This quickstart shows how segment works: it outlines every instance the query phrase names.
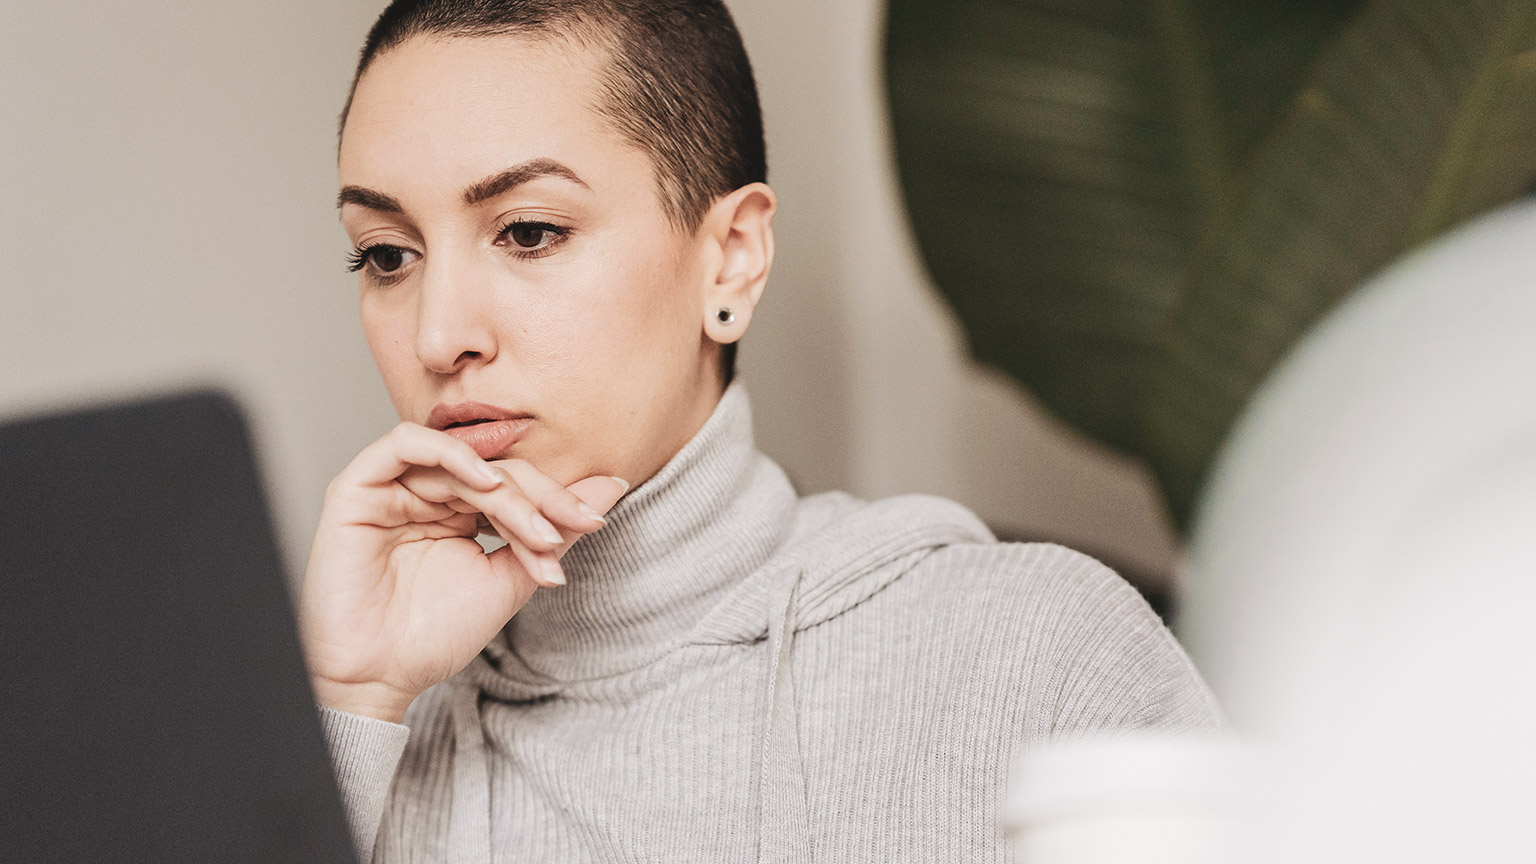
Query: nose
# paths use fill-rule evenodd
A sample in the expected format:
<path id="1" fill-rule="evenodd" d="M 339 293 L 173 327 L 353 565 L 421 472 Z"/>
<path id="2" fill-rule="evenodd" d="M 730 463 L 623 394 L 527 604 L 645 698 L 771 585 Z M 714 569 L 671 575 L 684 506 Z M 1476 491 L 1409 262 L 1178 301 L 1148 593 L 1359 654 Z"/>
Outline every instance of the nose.
<path id="1" fill-rule="evenodd" d="M 456 267 L 439 257 L 437 261 L 422 262 L 427 265 L 419 284 L 417 302 L 416 354 L 424 367 L 439 374 L 455 374 L 473 365 L 489 363 L 497 353 L 496 333 L 489 301 L 491 293 L 471 269 Z"/>

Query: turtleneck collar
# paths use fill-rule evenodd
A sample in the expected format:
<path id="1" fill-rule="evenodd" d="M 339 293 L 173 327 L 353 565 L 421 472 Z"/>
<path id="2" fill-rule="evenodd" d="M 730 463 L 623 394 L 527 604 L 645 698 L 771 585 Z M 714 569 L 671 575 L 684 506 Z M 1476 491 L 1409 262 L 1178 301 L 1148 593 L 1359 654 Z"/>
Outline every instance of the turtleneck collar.
<path id="1" fill-rule="evenodd" d="M 553 682 L 570 682 L 612 676 L 644 665 L 682 642 L 700 621 L 746 577 L 769 560 L 790 535 L 797 495 L 780 469 L 754 448 L 750 404 L 740 381 L 730 384 L 707 423 L 654 477 L 632 491 L 607 514 L 607 526 L 577 542 L 562 560 L 569 584 L 556 589 L 540 589 L 507 626 L 507 646 L 528 670 Z"/>

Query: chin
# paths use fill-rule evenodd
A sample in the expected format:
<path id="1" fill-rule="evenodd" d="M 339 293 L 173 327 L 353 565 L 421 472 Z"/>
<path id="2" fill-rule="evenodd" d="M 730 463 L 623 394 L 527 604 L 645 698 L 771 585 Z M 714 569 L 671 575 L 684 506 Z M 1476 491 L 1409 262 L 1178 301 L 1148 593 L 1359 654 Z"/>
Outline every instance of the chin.
<path id="1" fill-rule="evenodd" d="M 524 460 L 552 479 L 564 486 L 568 486 L 584 478 L 609 472 L 599 468 L 590 467 L 591 463 L 577 455 L 569 453 L 549 452 L 543 448 L 531 447 L 523 442 L 510 448 L 503 458 Z"/>

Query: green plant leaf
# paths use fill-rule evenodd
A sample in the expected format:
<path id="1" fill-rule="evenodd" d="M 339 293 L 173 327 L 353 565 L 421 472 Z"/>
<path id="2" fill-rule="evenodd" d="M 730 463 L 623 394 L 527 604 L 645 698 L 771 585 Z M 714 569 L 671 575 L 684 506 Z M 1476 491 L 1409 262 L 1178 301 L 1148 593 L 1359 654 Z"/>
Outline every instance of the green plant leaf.
<path id="1" fill-rule="evenodd" d="M 1386 0 L 1370 4 L 1336 36 L 1271 137 L 1256 148 L 1228 222 L 1214 226 L 1208 254 L 1200 257 L 1179 303 L 1146 402 L 1146 448 L 1177 516 L 1186 517 L 1197 498 L 1209 465 L 1252 392 L 1304 331 L 1367 277 L 1419 243 L 1522 193 L 1536 176 L 1536 5 L 1522 0 Z"/>
<path id="2" fill-rule="evenodd" d="M 1218 448 L 1253 391 L 1301 334 L 1365 278 L 1425 240 L 1525 192 L 1536 178 L 1536 5 L 1518 0 L 1311 0 L 1282 4 L 1246 4 L 1215 0 L 891 0 L 885 57 L 896 155 L 915 235 L 933 278 L 959 314 L 977 358 L 1003 368 L 1067 420 L 1094 437 L 1148 458 L 1179 522 L 1187 519 Z"/>
<path id="3" fill-rule="evenodd" d="M 1236 197 L 1234 180 L 1252 149 L 1289 105 L 1311 58 L 1358 0 L 1311 0 L 1280 5 L 1181 0 L 891 0 L 887 33 L 887 80 L 898 166 L 913 228 L 931 275 L 961 316 L 975 356 L 1012 374 L 1066 420 L 1114 446 L 1137 452 L 1142 448 L 1142 404 L 1167 326 L 1195 254 Z"/>

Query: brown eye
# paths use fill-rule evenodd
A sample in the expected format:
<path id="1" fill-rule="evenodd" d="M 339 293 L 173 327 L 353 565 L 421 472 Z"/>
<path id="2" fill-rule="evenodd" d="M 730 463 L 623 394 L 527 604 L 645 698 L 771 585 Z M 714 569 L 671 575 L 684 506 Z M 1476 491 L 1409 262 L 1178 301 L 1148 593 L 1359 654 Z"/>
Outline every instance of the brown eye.
<path id="1" fill-rule="evenodd" d="M 373 249 L 369 257 L 374 268 L 380 273 L 392 273 L 404 266 L 405 250 L 392 246 L 380 246 Z"/>
<path id="2" fill-rule="evenodd" d="M 514 243 L 523 248 L 534 248 L 545 242 L 547 235 L 553 234 L 549 226 L 543 223 L 525 222 L 513 223 L 508 232 L 508 235 Z"/>
<path id="3" fill-rule="evenodd" d="M 498 231 L 496 245 L 506 247 L 511 255 L 519 259 L 528 260 L 543 257 L 556 251 L 571 233 L 570 228 L 543 221 L 523 219 L 504 224 Z"/>
<path id="4" fill-rule="evenodd" d="M 388 244 L 376 244 L 357 248 L 348 258 L 348 270 L 355 272 L 367 268 L 369 274 L 375 277 L 390 276 L 402 270 L 417 253 L 405 248 Z"/>

